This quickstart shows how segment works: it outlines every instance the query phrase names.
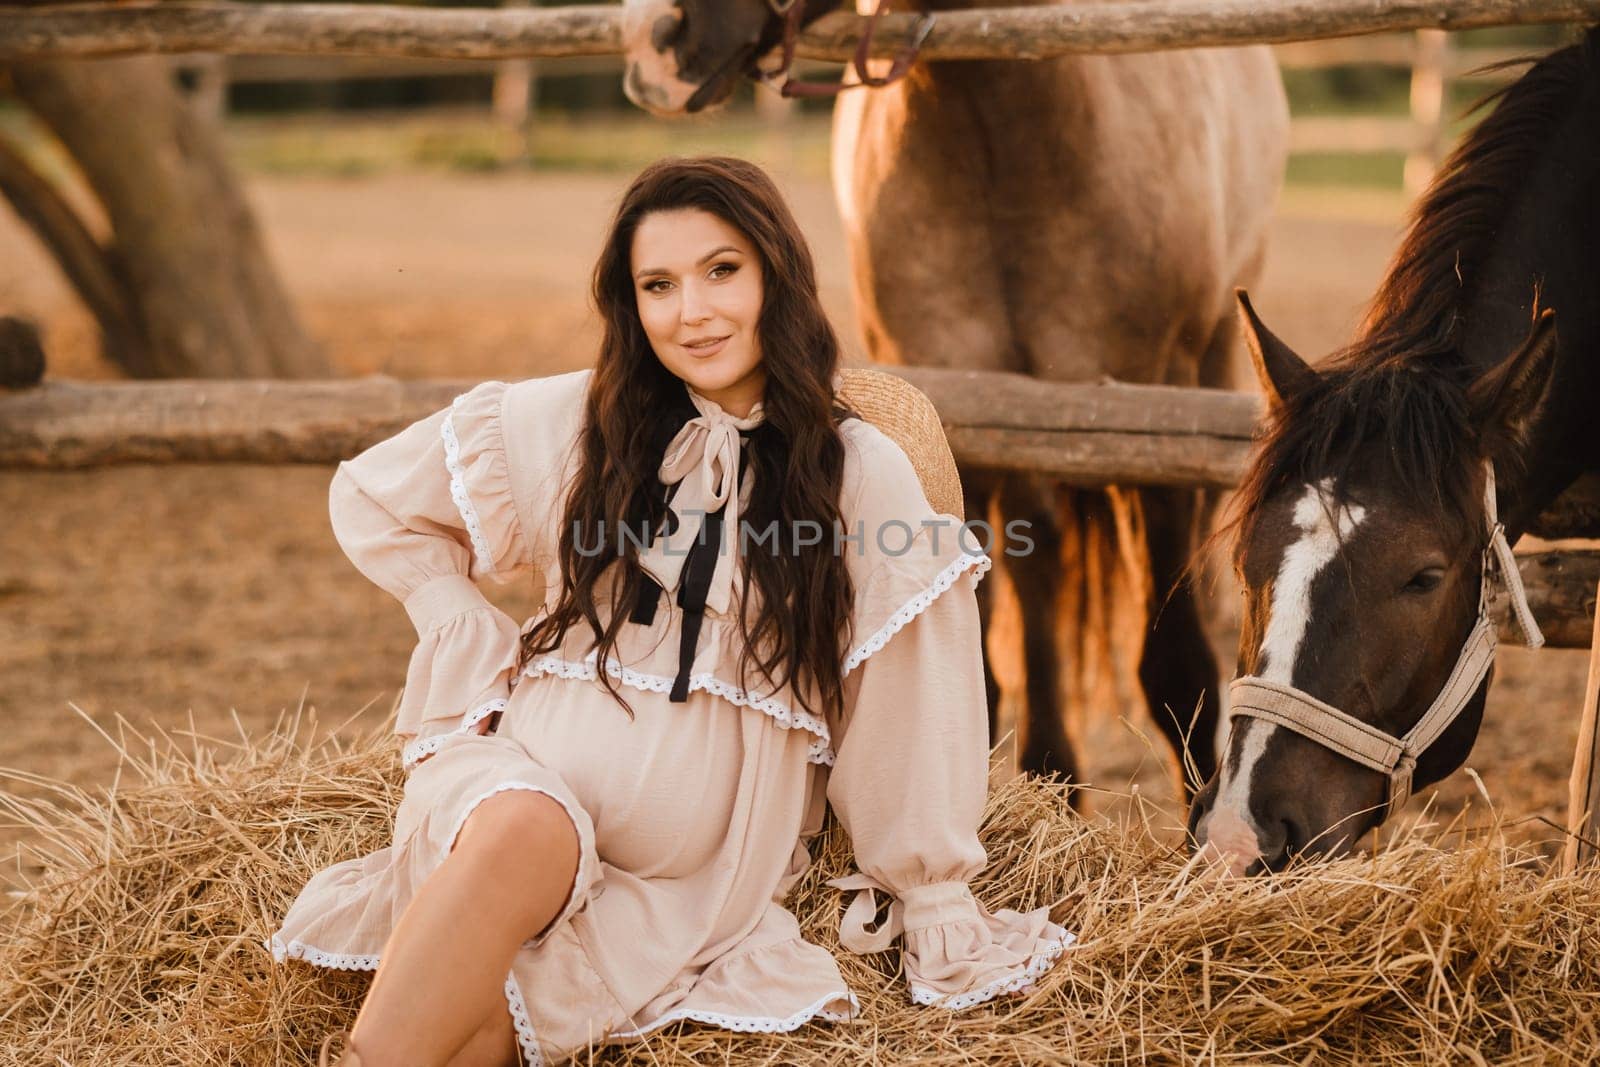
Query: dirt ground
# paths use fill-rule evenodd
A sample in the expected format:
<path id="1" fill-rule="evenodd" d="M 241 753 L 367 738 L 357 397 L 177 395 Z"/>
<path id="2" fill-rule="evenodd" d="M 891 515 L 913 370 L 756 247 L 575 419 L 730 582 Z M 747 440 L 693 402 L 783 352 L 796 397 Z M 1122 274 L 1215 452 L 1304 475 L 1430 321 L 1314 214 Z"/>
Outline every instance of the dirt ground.
<path id="1" fill-rule="evenodd" d="M 0 512 L 7 516 L 0 562 L 0 761 L 21 793 L 38 789 L 15 775 L 64 778 L 83 786 L 109 786 L 116 776 L 117 752 L 88 719 L 115 735 L 118 715 L 146 734 L 154 726 L 223 740 L 264 730 L 285 713 L 313 709 L 324 729 L 377 729 L 391 712 L 415 636 L 399 604 L 360 576 L 336 547 L 326 520 L 327 467 L 193 466 L 116 468 L 77 473 L 6 473 L 0 480 Z M 351 374 L 519 378 L 587 366 L 596 336 L 586 301 L 587 273 L 626 175 L 458 175 L 417 173 L 358 178 L 262 178 L 249 186 L 276 259 L 309 327 L 340 368 Z M 1257 305 L 1279 333 L 1308 353 L 1322 353 L 1347 337 L 1395 242 L 1399 225 L 1394 203 L 1288 195 L 1275 224 L 1267 276 L 1255 293 Z M 1586 657 L 1583 652 L 1502 650 L 1489 719 L 1470 764 L 1517 835 L 1552 842 L 1556 833 L 1534 819 L 1562 817 Z M 53 378 L 113 377 L 94 355 L 91 325 L 46 257 L 13 217 L 0 210 L 0 309 L 34 316 L 45 327 Z M 1171 803 L 1171 787 L 1143 717 L 1129 709 L 1102 709 L 1089 725 L 1086 765 L 1093 783 Z M 818 257 L 826 305 L 857 356 L 842 237 L 826 183 L 779 173 Z M 1473 800 L 1472 822 L 1488 818 L 1474 780 L 1458 772 L 1441 789 L 1440 822 Z M 519 590 L 489 592 L 518 617 L 530 609 Z M 0 867 L 0 881 L 24 876 L 31 864 L 22 855 Z M 20 839 L 15 830 L 0 828 L 0 856 Z M 1217 635 L 1224 664 L 1233 661 L 1225 624 Z"/>

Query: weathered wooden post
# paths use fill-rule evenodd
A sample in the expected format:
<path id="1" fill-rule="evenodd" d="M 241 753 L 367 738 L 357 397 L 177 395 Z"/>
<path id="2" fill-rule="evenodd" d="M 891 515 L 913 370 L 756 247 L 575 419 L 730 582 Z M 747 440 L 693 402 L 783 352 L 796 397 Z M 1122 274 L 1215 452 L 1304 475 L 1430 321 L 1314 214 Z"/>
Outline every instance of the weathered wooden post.
<path id="1" fill-rule="evenodd" d="M 1600 610 L 1597 609 L 1579 729 L 1569 787 L 1568 836 L 1563 855 L 1562 871 L 1569 874 L 1595 857 L 1594 843 L 1600 838 L 1600 760 L 1596 759 L 1600 736 L 1596 723 L 1600 715 Z"/>
<path id="2" fill-rule="evenodd" d="M 532 130 L 537 91 L 538 63 L 534 58 L 501 59 L 496 65 L 492 91 L 492 110 L 497 123 L 516 147 L 508 155 L 525 163 L 532 163 Z M 522 8 L 530 7 L 530 0 L 503 0 L 503 7 Z"/>
<path id="3" fill-rule="evenodd" d="M 1424 29 L 1417 31 L 1410 89 L 1410 101 L 1414 140 L 1404 166 L 1404 186 L 1408 196 L 1415 197 L 1426 188 L 1442 156 L 1444 137 L 1444 103 L 1449 54 L 1449 38 L 1444 30 Z"/>

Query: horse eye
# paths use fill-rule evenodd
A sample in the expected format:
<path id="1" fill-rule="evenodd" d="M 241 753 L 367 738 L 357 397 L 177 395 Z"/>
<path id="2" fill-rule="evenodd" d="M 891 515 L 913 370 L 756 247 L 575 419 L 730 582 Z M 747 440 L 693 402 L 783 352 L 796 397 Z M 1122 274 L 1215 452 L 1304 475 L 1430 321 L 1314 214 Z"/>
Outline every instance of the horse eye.
<path id="1" fill-rule="evenodd" d="M 1402 591 L 1409 593 L 1425 593 L 1430 592 L 1437 588 L 1443 580 L 1444 568 L 1436 566 L 1425 568 L 1412 577 Z"/>

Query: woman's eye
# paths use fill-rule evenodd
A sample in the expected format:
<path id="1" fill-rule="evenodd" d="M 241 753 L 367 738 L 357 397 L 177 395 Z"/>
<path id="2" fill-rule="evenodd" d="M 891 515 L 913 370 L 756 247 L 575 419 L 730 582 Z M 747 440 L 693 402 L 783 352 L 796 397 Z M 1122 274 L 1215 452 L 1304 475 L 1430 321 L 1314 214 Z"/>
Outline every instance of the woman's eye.
<path id="1" fill-rule="evenodd" d="M 722 263 L 713 267 L 710 273 L 711 277 L 716 278 L 728 276 L 737 271 L 738 267 L 734 264 Z"/>
<path id="2" fill-rule="evenodd" d="M 1431 592 L 1439 586 L 1444 576 L 1444 567 L 1427 567 L 1415 574 L 1405 586 L 1403 591 L 1409 593 L 1422 593 Z"/>
<path id="3" fill-rule="evenodd" d="M 670 282 L 663 279 L 658 279 L 647 283 L 644 287 L 647 292 L 656 293 L 665 292 L 668 287 L 670 287 Z"/>

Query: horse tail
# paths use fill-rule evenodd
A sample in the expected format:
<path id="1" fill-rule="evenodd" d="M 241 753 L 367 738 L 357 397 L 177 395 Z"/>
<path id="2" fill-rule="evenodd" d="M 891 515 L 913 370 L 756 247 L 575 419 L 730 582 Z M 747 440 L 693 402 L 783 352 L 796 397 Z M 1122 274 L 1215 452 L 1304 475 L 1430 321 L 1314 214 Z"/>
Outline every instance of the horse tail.
<path id="1" fill-rule="evenodd" d="M 1070 487 L 1046 476 L 1005 475 L 994 503 L 1008 549 L 997 562 L 1004 573 L 1004 593 L 996 589 L 988 646 L 995 678 L 1015 712 L 1016 744 L 1021 769 L 1034 773 L 1057 773 L 1079 779 L 1078 754 L 1092 713 L 1137 706 L 1141 698 L 1137 677 L 1153 592 L 1142 494 L 1127 488 L 1086 489 Z M 1033 542 L 1026 550 L 1012 551 L 1018 532 Z M 1011 523 L 1028 521 L 1014 533 Z"/>
<path id="2" fill-rule="evenodd" d="M 1102 716 L 1143 703 L 1137 679 L 1154 591 L 1147 544 L 1143 498 L 1137 489 L 1118 487 L 1087 489 L 1060 485 L 1057 489 L 1056 520 L 1061 531 L 1060 562 L 1062 580 L 1057 621 L 1058 644 L 1064 650 L 1060 673 L 1065 725 L 1070 738 L 1081 745 L 1092 715 Z"/>

